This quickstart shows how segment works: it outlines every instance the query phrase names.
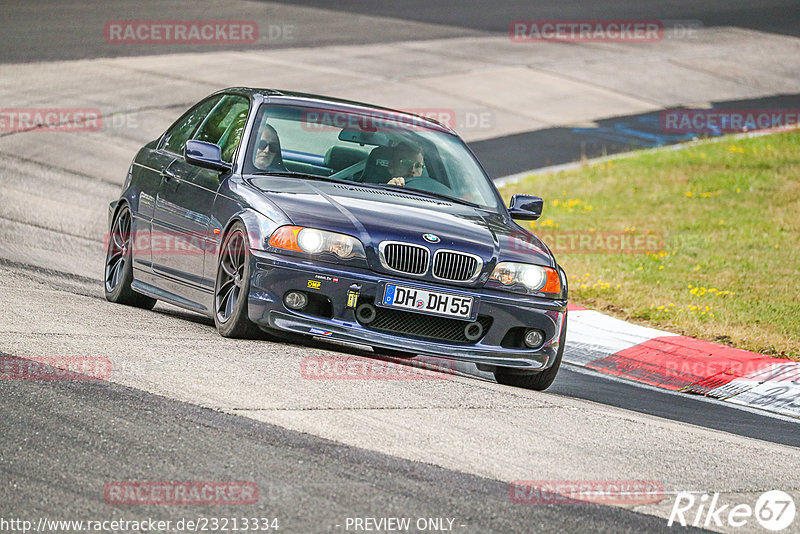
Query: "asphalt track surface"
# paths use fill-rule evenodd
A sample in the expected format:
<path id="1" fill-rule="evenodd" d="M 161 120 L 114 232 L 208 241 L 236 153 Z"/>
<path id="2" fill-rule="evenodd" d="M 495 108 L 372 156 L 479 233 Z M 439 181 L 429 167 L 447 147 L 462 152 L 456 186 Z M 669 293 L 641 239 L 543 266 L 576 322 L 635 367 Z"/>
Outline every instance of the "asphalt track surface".
<path id="1" fill-rule="evenodd" d="M 108 382 L 4 382 L 0 382 L 2 413 L 0 440 L 0 517 L 41 516 L 68 519 L 147 516 L 173 519 L 195 515 L 238 515 L 239 510 L 170 507 L 120 508 L 103 503 L 102 488 L 108 480 L 218 480 L 241 479 L 257 481 L 262 495 L 256 516 L 278 517 L 287 532 L 337 532 L 346 517 L 373 516 L 455 517 L 464 532 L 636 532 L 668 530 L 663 519 L 614 507 L 592 505 L 570 506 L 519 505 L 508 502 L 508 483 L 338 443 L 255 420 L 219 412 Z M 467 35 L 483 32 L 504 32 L 509 18 L 599 18 L 653 16 L 657 5 L 657 17 L 701 20 L 706 25 L 735 25 L 795 35 L 796 2 L 766 2 L 756 8 L 744 3 L 694 2 L 690 7 L 654 2 L 594 7 L 562 2 L 539 5 L 533 16 L 527 3 L 507 2 L 487 12 L 484 2 L 464 2 L 458 10 L 423 2 L 346 2 L 339 10 L 379 18 L 383 27 L 342 22 L 335 28 L 305 36 L 291 47 L 343 42 L 341 26 L 349 28 L 345 42 L 353 43 Z M 0 27 L 8 43 L 0 53 L 2 63 L 97 57 L 109 54 L 106 44 L 88 42 L 80 35 L 110 19 L 187 17 L 188 3 L 136 2 L 136 9 L 112 2 L 54 3 L 37 5 L 4 3 L 0 8 Z M 800 446 L 796 422 L 644 387 L 566 366 L 545 397 L 577 399 L 777 444 Z M 99 298 L 92 285 L 98 283 L 55 270 L 48 272 L 7 261 L 2 263 L 3 272 L 22 272 L 34 279 L 45 279 L 59 291 Z M 493 139 L 475 147 L 494 176 L 525 169 L 526 161 L 503 167 L 493 155 Z M 214 327 L 190 314 L 160 309 L 161 315 L 210 330 Z M 118 52 L 132 55 L 173 51 L 133 48 Z M 338 4 L 326 2 L 296 2 L 306 6 L 330 9 Z M 469 382 L 478 388 L 489 379 L 476 372 Z M 286 7 L 268 3 L 273 17 Z M 244 6 L 243 17 L 256 7 Z M 303 345 L 289 345 L 302 351 Z"/>
<path id="2" fill-rule="evenodd" d="M 636 19 L 695 20 L 707 27 L 732 26 L 788 35 L 800 36 L 800 4 L 792 0 L 746 1 L 689 0 L 666 2 L 659 0 L 596 2 L 552 0 L 532 2 L 525 0 L 509 0 L 491 3 L 491 9 L 484 0 L 459 0 L 456 4 L 424 0 L 398 1 L 348 0 L 303 0 L 287 2 L 255 2 L 231 0 L 208 9 L 209 4 L 187 0 L 164 2 L 153 0 L 88 0 L 84 2 L 51 0 L 37 2 L 6 1 L 0 4 L 0 35 L 4 36 L 0 63 L 170 53 L 177 51 L 194 52 L 229 50 L 231 46 L 185 45 L 172 46 L 136 45 L 110 46 L 94 36 L 101 35 L 104 24 L 110 20 L 171 20 L 212 18 L 226 20 L 257 20 L 262 28 L 294 25 L 292 41 L 269 37 L 268 32 L 260 46 L 266 48 L 327 45 L 340 43 L 361 44 L 482 34 L 507 34 L 509 22 L 518 19 Z M 339 12 L 342 16 L 330 17 L 330 11 Z"/>
<path id="3" fill-rule="evenodd" d="M 561 505 L 515 504 L 508 497 L 508 484 L 346 446 L 277 427 L 148 394 L 106 382 L 4 382 L 0 405 L 4 418 L 0 449 L 4 488 L 0 517 L 12 517 L 86 520 L 101 518 L 176 520 L 201 516 L 243 517 L 242 507 L 144 506 L 145 511 L 106 504 L 103 498 L 103 486 L 111 480 L 243 480 L 257 483 L 260 500 L 243 513 L 248 517 L 277 518 L 282 532 L 344 532 L 347 517 L 377 517 L 452 518 L 454 532 L 671 532 L 662 519 L 613 507 L 590 504 Z M 80 473 L 80 487 L 75 486 L 76 475 Z"/>
<path id="4" fill-rule="evenodd" d="M 734 26 L 797 36 L 800 31 L 796 23 L 800 8 L 797 3 L 790 0 L 775 0 L 755 3 L 744 0 L 721 2 L 711 0 L 666 2 L 657 0 L 594 2 L 575 0 L 547 0 L 543 1 L 515 0 L 492 3 L 490 10 L 482 0 L 461 0 L 454 4 L 414 0 L 399 2 L 377 2 L 369 0 L 293 0 L 290 4 L 322 7 L 366 15 L 390 17 L 428 23 L 434 23 L 491 32 L 508 32 L 509 21 L 531 19 L 597 19 L 601 20 L 626 19 L 697 20 L 707 27 L 720 26 Z"/>
<path id="5" fill-rule="evenodd" d="M 659 129 L 660 111 L 598 120 L 593 128 L 556 127 L 481 140 L 470 143 L 470 147 L 481 162 L 489 176 L 494 179 L 525 172 L 529 170 L 569 163 L 589 158 L 595 158 L 637 150 L 672 145 L 695 137 L 688 134 L 666 134 Z M 738 100 L 711 102 L 711 106 L 716 110 L 731 109 L 800 109 L 800 95 L 793 94 Z"/>

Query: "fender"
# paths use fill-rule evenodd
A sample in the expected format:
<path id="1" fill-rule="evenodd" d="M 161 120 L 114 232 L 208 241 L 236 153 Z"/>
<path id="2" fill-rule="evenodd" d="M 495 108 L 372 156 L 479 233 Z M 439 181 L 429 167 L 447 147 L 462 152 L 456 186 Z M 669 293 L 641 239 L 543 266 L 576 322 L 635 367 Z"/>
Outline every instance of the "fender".
<path id="1" fill-rule="evenodd" d="M 288 223 L 287 221 L 276 221 L 250 208 L 246 208 L 231 216 L 224 229 L 221 233 L 220 240 L 217 244 L 219 251 L 221 242 L 230 229 L 237 221 L 241 221 L 246 227 L 250 248 L 257 250 L 265 250 L 267 241 L 274 231 L 278 227 Z"/>

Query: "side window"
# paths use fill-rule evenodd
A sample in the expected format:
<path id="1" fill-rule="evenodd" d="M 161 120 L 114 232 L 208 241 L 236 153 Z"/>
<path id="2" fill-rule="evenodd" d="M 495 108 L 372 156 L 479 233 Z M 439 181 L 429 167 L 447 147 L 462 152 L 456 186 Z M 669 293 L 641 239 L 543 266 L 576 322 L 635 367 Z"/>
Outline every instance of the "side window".
<path id="1" fill-rule="evenodd" d="M 202 102 L 189 111 L 182 119 L 169 130 L 165 136 L 164 147 L 167 151 L 177 154 L 182 155 L 186 141 L 189 139 L 197 127 L 205 118 L 222 97 L 218 96 Z"/>
<path id="2" fill-rule="evenodd" d="M 226 95 L 214 108 L 197 131 L 193 139 L 213 143 L 219 145 L 222 151 L 222 157 L 224 161 L 231 162 L 234 153 L 239 144 L 249 110 L 249 100 L 245 97 L 234 95 Z"/>

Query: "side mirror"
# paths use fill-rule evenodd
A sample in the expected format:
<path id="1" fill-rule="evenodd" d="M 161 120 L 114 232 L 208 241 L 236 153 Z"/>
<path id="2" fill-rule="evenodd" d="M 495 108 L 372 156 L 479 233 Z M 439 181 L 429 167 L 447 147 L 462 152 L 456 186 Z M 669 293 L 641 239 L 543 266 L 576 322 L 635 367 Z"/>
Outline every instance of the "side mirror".
<path id="1" fill-rule="evenodd" d="M 544 202 L 542 198 L 528 195 L 517 194 L 512 196 L 509 208 L 509 213 L 513 219 L 526 220 L 537 220 L 541 216 Z"/>
<path id="2" fill-rule="evenodd" d="M 187 163 L 218 171 L 230 171 L 231 165 L 223 161 L 221 155 L 221 149 L 218 145 L 208 142 L 193 140 L 187 140 L 184 151 L 184 158 Z"/>

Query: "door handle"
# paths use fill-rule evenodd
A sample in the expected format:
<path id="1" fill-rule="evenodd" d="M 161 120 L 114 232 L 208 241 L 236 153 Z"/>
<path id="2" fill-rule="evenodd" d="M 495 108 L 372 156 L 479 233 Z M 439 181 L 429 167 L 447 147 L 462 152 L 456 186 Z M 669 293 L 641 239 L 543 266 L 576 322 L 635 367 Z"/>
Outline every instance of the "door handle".
<path id="1" fill-rule="evenodd" d="M 172 171 L 168 169 L 164 169 L 160 174 L 160 175 L 164 181 L 169 181 L 172 179 L 176 178 L 176 176 L 173 171 Z"/>

